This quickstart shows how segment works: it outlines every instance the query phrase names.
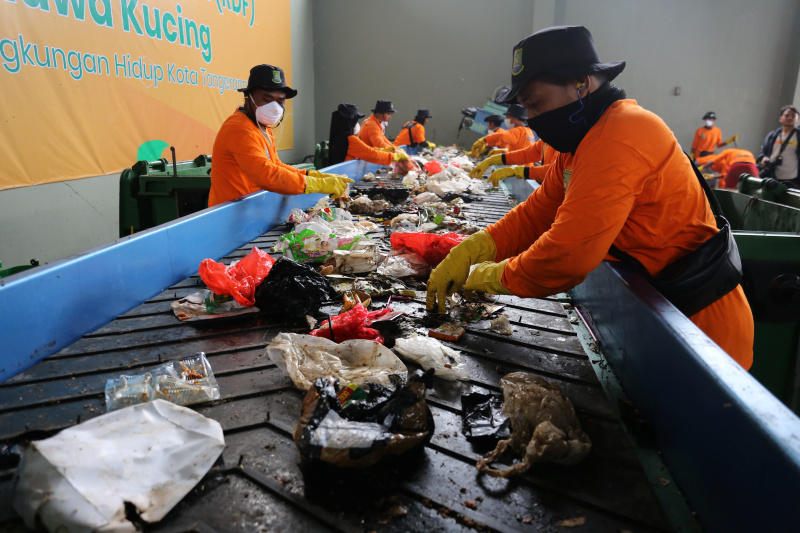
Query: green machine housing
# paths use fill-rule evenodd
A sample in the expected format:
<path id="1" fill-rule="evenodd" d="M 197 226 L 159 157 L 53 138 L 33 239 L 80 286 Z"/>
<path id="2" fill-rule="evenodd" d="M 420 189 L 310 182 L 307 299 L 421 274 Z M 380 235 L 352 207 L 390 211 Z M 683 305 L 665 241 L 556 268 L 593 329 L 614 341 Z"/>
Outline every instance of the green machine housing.
<path id="1" fill-rule="evenodd" d="M 736 191 L 720 189 L 714 191 L 728 220 L 732 226 L 743 264 L 744 276 L 742 283 L 753 313 L 755 325 L 754 363 L 750 371 L 762 384 L 796 413 L 800 415 L 800 191 L 791 189 L 774 179 L 759 179 L 744 173 Z"/>

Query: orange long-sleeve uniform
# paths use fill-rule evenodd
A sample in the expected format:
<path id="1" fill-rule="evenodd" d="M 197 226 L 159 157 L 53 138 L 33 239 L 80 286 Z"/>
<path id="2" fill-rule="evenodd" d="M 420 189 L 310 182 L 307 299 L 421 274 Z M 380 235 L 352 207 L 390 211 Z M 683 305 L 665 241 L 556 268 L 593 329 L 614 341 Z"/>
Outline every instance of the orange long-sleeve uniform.
<path id="1" fill-rule="evenodd" d="M 379 120 L 373 115 L 372 115 L 363 121 L 358 137 L 367 145 L 374 148 L 384 148 L 392 146 L 392 144 L 385 136 Z"/>
<path id="2" fill-rule="evenodd" d="M 756 164 L 754 155 L 750 152 L 744 149 L 731 148 L 722 151 L 720 154 L 709 156 L 708 162 L 711 161 L 711 168 L 723 176 L 725 176 L 732 165 L 736 163 L 750 163 L 754 165 Z"/>
<path id="3" fill-rule="evenodd" d="M 540 183 L 542 183 L 550 166 L 555 162 L 559 154 L 555 149 L 545 143 L 540 139 L 527 147 L 513 152 L 506 153 L 504 158 L 507 165 L 529 165 L 528 178 L 533 179 Z M 541 166 L 533 166 L 536 162 L 541 162 Z"/>
<path id="4" fill-rule="evenodd" d="M 495 147 L 508 148 L 509 152 L 514 151 L 521 150 L 527 147 L 534 142 L 535 137 L 531 129 L 523 126 L 518 126 L 511 129 L 487 135 L 484 139 L 487 145 Z"/>
<path id="5" fill-rule="evenodd" d="M 426 142 L 425 129 L 423 125 L 415 121 L 410 121 L 405 124 L 396 138 L 393 144 L 397 146 L 411 145 L 411 140 L 409 136 L 409 126 L 411 126 L 411 133 L 414 143 L 418 144 Z"/>
<path id="6" fill-rule="evenodd" d="M 281 194 L 302 194 L 305 190 L 305 172 L 283 163 L 278 158 L 271 129 L 266 127 L 266 136 L 243 112 L 237 111 L 224 122 L 218 133 L 213 146 L 212 156 L 211 185 L 209 196 L 209 207 L 264 189 Z"/>
<path id="7" fill-rule="evenodd" d="M 392 163 L 393 159 L 393 154 L 389 152 L 383 152 L 369 146 L 355 135 L 348 136 L 348 149 L 345 161 L 356 159 L 361 159 L 375 164 L 388 165 Z"/>
<path id="8" fill-rule="evenodd" d="M 712 156 L 699 156 L 703 152 L 712 152 L 717 148 L 723 146 L 721 130 L 717 127 L 713 126 L 709 129 L 704 126 L 697 129 L 692 143 L 691 150 L 698 164 L 703 164 Z"/>
<path id="9" fill-rule="evenodd" d="M 612 244 L 639 260 L 651 275 L 656 275 L 667 265 L 696 248 L 717 231 L 714 218 L 702 189 L 671 131 L 661 119 L 640 107 L 632 100 L 622 100 L 611 105 L 585 136 L 575 154 L 561 153 L 552 165 L 541 186 L 499 221 L 487 228 L 497 247 L 496 262 L 510 258 L 503 271 L 502 284 L 514 294 L 525 297 L 548 297 L 576 286 L 605 259 Z M 746 369 L 751 366 L 754 329 L 752 314 L 741 286 L 689 318 Z"/>

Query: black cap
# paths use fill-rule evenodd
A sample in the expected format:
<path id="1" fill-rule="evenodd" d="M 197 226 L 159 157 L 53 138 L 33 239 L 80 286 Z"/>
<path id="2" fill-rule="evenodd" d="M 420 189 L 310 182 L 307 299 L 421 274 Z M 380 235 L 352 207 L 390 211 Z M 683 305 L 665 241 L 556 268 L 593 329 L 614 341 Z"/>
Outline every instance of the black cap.
<path id="1" fill-rule="evenodd" d="M 425 108 L 423 109 L 419 109 L 416 114 L 415 119 L 418 119 L 423 120 L 427 118 L 432 118 L 432 116 L 430 113 L 429 109 Z"/>
<path id="2" fill-rule="evenodd" d="M 518 104 L 513 104 L 508 107 L 508 109 L 505 114 L 507 116 L 511 116 L 519 119 L 524 121 L 528 119 L 526 109 L 522 106 Z"/>
<path id="3" fill-rule="evenodd" d="M 489 123 L 490 122 L 497 124 L 502 124 L 504 121 L 504 117 L 500 115 L 496 114 L 492 114 L 494 115 L 490 115 L 485 118 L 485 122 Z"/>
<path id="4" fill-rule="evenodd" d="M 703 117 L 702 116 L 703 120 L 711 119 L 716 120 L 717 118 L 716 113 L 712 111 L 708 111 Z"/>
<path id="5" fill-rule="evenodd" d="M 544 29 L 529 36 L 518 43 L 513 49 L 511 87 L 498 96 L 495 101 L 499 103 L 509 103 L 514 102 L 518 93 L 526 83 L 537 76 L 545 74 L 562 78 L 573 78 L 603 72 L 609 81 L 615 78 L 625 68 L 625 62 L 602 63 L 593 44 L 591 33 L 584 26 L 559 26 Z"/>
<path id="6" fill-rule="evenodd" d="M 352 120 L 365 117 L 365 115 L 359 112 L 357 105 L 348 103 L 339 104 L 337 112 L 347 119 Z"/>
<path id="7" fill-rule="evenodd" d="M 285 76 L 283 70 L 279 67 L 266 64 L 262 64 L 251 68 L 247 87 L 243 89 L 238 89 L 239 92 L 248 92 L 253 89 L 258 88 L 269 90 L 283 90 L 288 100 L 298 95 L 298 91 L 291 88 L 286 85 Z"/>
<path id="8" fill-rule="evenodd" d="M 393 113 L 397 111 L 392 107 L 392 102 L 388 100 L 378 100 L 376 104 L 374 109 L 372 109 L 372 113 Z"/>

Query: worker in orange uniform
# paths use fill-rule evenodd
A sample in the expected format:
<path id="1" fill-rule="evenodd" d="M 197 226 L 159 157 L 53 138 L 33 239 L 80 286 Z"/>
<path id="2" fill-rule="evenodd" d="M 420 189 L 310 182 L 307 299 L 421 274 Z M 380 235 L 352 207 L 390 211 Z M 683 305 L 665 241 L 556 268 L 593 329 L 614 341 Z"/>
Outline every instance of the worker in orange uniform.
<path id="1" fill-rule="evenodd" d="M 480 163 L 469 173 L 472 178 L 480 178 L 490 166 L 511 165 L 518 165 L 500 168 L 494 171 L 487 180 L 493 187 L 497 187 L 500 181 L 513 176 L 519 179 L 532 179 L 541 184 L 549 168 L 556 160 L 559 153 L 540 139 L 524 149 L 511 152 L 490 155 Z"/>
<path id="2" fill-rule="evenodd" d="M 754 155 L 745 149 L 724 149 L 720 154 L 710 156 L 708 160 L 700 167 L 701 169 L 709 167 L 722 176 L 722 183 L 725 188 L 735 189 L 739 181 L 739 176 L 743 173 L 747 173 L 759 178 L 759 174 Z"/>
<path id="3" fill-rule="evenodd" d="M 722 140 L 722 135 L 721 130 L 714 125 L 717 117 L 713 111 L 709 111 L 703 117 L 704 125 L 696 130 L 691 149 L 691 156 L 700 164 L 705 163 L 709 158 L 715 154 L 716 148 L 720 148 L 738 140 L 738 136 L 734 136 L 724 142 Z"/>
<path id="4" fill-rule="evenodd" d="M 357 135 L 359 128 L 358 119 L 365 117 L 359 111 L 355 104 L 343 103 L 338 106 L 337 111 L 332 113 L 329 137 L 329 156 L 328 163 L 331 165 L 354 159 L 361 159 L 375 164 L 388 165 L 395 161 L 408 161 L 408 156 L 403 151 L 393 146 L 385 148 L 372 148 L 362 141 Z"/>
<path id="5" fill-rule="evenodd" d="M 432 117 L 428 109 L 419 109 L 414 119 L 404 124 L 400 132 L 394 141 L 394 146 L 407 146 L 414 148 L 421 146 L 431 149 L 435 148 L 435 144 L 426 140 L 425 126 Z"/>
<path id="6" fill-rule="evenodd" d="M 427 308 L 446 312 L 446 295 L 461 289 L 529 297 L 546 297 L 574 288 L 611 253 L 625 252 L 658 281 L 659 272 L 680 258 L 698 263 L 695 250 L 718 231 L 709 203 L 691 163 L 662 119 L 625 98 L 625 92 L 609 83 L 623 70 L 625 62 L 601 63 L 588 30 L 581 26 L 545 28 L 518 43 L 513 52 L 512 85 L 498 100 L 506 102 L 515 100 L 527 108 L 528 124 L 542 139 L 560 153 L 546 175 L 542 186 L 495 224 L 471 236 L 455 247 L 430 275 L 428 286 Z M 700 260 L 704 293 L 692 303 L 706 306 L 689 314 L 690 319 L 746 370 L 752 365 L 754 325 L 752 315 L 738 279 L 740 271 L 720 285 L 716 270 Z"/>
<path id="7" fill-rule="evenodd" d="M 497 114 L 493 114 L 486 117 L 485 121 L 487 125 L 487 135 L 504 131 L 506 131 L 503 127 L 504 120 L 503 116 Z"/>
<path id="8" fill-rule="evenodd" d="M 346 177 L 323 173 L 314 170 L 304 171 L 283 163 L 278 158 L 272 130 L 282 120 L 286 99 L 296 97 L 297 91 L 287 86 L 283 70 L 275 66 L 264 64 L 251 68 L 247 87 L 238 91 L 244 93 L 244 104 L 224 122 L 216 137 L 212 153 L 211 188 L 209 194 L 209 207 L 261 190 L 266 190 L 281 194 L 324 193 L 337 197 L 342 195 L 353 180 Z"/>
<path id="9" fill-rule="evenodd" d="M 523 149 L 532 144 L 535 140 L 533 133 L 526 123 L 527 119 L 525 109 L 521 106 L 517 104 L 511 104 L 505 115 L 510 130 L 494 133 L 478 139 L 473 145 L 470 154 L 474 157 L 480 157 L 487 147 L 492 147 L 507 148 L 509 152 Z"/>
<path id="10" fill-rule="evenodd" d="M 364 121 L 358 134 L 359 139 L 371 147 L 376 148 L 387 148 L 393 146 L 391 142 L 385 136 L 385 129 L 395 112 L 392 102 L 388 100 L 378 100 L 375 107 L 372 111 L 372 115 Z"/>

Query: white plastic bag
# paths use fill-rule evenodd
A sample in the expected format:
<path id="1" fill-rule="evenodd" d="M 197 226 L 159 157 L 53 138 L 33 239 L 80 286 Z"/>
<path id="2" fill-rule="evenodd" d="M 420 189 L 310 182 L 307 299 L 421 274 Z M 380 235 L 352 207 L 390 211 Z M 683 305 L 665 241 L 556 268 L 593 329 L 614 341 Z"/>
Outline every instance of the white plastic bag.
<path id="1" fill-rule="evenodd" d="M 400 355 L 422 366 L 426 370 L 432 368 L 436 376 L 453 381 L 470 379 L 470 373 L 466 363 L 459 352 L 442 344 L 434 338 L 413 335 L 410 337 L 397 339 L 394 348 Z"/>
<path id="2" fill-rule="evenodd" d="M 338 344 L 328 339 L 303 334 L 279 333 L 267 347 L 267 354 L 276 365 L 287 373 L 297 387 L 303 390 L 308 390 L 317 378 L 330 376 L 340 379 L 346 383 L 354 383 L 359 386 L 369 383 L 377 383 L 388 386 L 393 384 L 389 376 L 398 375 L 405 381 L 407 374 L 407 369 L 400 359 L 389 349 L 374 341 L 361 339 L 346 340 Z"/>
<path id="3" fill-rule="evenodd" d="M 161 400 L 157 400 L 108 413 L 64 430 L 50 438 L 32 443 L 24 455 L 17 470 L 18 479 L 13 506 L 32 529 L 40 521 L 51 532 L 133 532 L 138 529 L 126 519 L 125 501 L 135 505 L 144 521 L 153 522 L 160 520 L 191 490 L 213 465 L 225 446 L 223 432 L 220 424 L 189 409 Z"/>

